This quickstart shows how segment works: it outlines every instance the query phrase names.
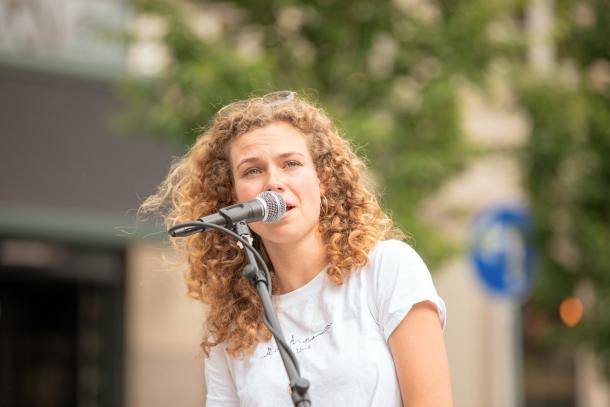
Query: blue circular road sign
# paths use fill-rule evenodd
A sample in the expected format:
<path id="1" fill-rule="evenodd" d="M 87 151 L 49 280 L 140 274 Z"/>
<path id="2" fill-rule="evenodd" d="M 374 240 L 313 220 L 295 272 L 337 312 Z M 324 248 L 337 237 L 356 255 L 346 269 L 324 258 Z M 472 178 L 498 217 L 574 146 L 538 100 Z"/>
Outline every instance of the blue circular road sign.
<path id="1" fill-rule="evenodd" d="M 534 274 L 534 252 L 531 242 L 531 223 L 530 218 L 525 208 L 517 207 L 495 207 L 482 211 L 473 222 L 470 252 L 470 257 L 479 278 L 483 284 L 491 293 L 520 300 L 529 292 L 532 286 Z"/>

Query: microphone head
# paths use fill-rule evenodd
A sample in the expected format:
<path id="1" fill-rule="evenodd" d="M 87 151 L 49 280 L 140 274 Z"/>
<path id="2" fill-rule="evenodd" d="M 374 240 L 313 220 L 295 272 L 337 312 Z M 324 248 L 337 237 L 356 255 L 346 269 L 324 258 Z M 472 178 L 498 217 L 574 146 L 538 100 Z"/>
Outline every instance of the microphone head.
<path id="1" fill-rule="evenodd" d="M 257 199 L 263 202 L 265 209 L 265 215 L 262 221 L 266 223 L 272 223 L 277 221 L 285 214 L 286 210 L 286 203 L 282 196 L 279 193 L 270 191 L 265 191 L 257 195 Z"/>

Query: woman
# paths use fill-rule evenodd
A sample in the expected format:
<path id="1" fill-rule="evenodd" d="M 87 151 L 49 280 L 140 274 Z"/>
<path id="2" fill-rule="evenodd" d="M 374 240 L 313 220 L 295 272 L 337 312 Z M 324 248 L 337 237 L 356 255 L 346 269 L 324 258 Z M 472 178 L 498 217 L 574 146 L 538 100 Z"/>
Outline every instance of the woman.
<path id="1" fill-rule="evenodd" d="M 302 376 L 311 382 L 309 393 L 313 406 L 452 406 L 450 383 L 442 332 L 446 308 L 436 292 L 429 273 L 419 256 L 406 244 L 390 237 L 402 237 L 382 211 L 363 178 L 364 166 L 324 113 L 292 92 L 279 92 L 227 105 L 217 113 L 212 123 L 182 159 L 176 163 L 157 193 L 143 204 L 143 211 L 171 205 L 165 221 L 170 225 L 196 219 L 233 203 L 253 199 L 262 191 L 276 191 L 286 200 L 288 211 L 277 223 L 251 223 L 257 248 L 263 253 L 272 272 L 275 306 L 286 340 L 298 357 Z M 187 279 L 189 294 L 210 306 L 202 346 L 206 359 L 207 406 L 291 406 L 287 377 L 274 341 L 263 323 L 263 311 L 253 288 L 241 275 L 245 257 L 235 241 L 214 231 L 186 238 L 188 265 Z"/>

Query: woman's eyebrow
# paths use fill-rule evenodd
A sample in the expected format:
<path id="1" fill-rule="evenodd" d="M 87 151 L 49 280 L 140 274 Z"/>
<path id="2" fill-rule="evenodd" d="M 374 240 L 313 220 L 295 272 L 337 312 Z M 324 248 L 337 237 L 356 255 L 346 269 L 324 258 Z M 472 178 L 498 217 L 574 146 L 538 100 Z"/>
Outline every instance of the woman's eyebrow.
<path id="1" fill-rule="evenodd" d="M 302 153 L 294 151 L 290 151 L 292 152 L 286 152 L 278 155 L 278 158 L 285 158 L 287 157 L 296 155 L 304 157 L 304 156 Z"/>
<path id="2" fill-rule="evenodd" d="M 236 168 L 238 168 L 242 165 L 247 163 L 251 163 L 259 161 L 261 159 L 258 157 L 248 157 L 239 161 L 237 165 L 236 164 Z M 284 158 L 297 155 L 298 156 L 304 157 L 304 154 L 301 153 L 296 151 L 288 151 L 290 152 L 285 152 L 278 155 L 277 158 Z"/>
<path id="3" fill-rule="evenodd" d="M 246 163 L 249 163 L 258 161 L 260 159 L 257 157 L 249 157 L 241 160 L 239 162 L 236 166 L 236 168 L 238 168 L 242 165 Z"/>

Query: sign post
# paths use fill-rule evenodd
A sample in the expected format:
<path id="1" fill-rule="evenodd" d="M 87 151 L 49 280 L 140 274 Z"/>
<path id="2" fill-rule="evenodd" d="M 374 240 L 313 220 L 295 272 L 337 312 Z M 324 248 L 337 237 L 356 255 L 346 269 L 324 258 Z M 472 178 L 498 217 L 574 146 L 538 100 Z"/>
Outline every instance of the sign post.
<path id="1" fill-rule="evenodd" d="M 485 315 L 489 317 L 484 324 L 486 328 L 484 335 L 493 350 L 489 356 L 489 377 L 494 388 L 501 389 L 494 400 L 488 400 L 493 404 L 515 407 L 523 406 L 522 374 L 523 365 L 521 314 L 520 306 L 531 290 L 534 280 L 534 252 L 531 242 L 531 220 L 525 208 L 513 206 L 499 206 L 483 210 L 474 220 L 471 232 L 470 258 L 478 278 L 487 293 L 493 297 Z"/>

